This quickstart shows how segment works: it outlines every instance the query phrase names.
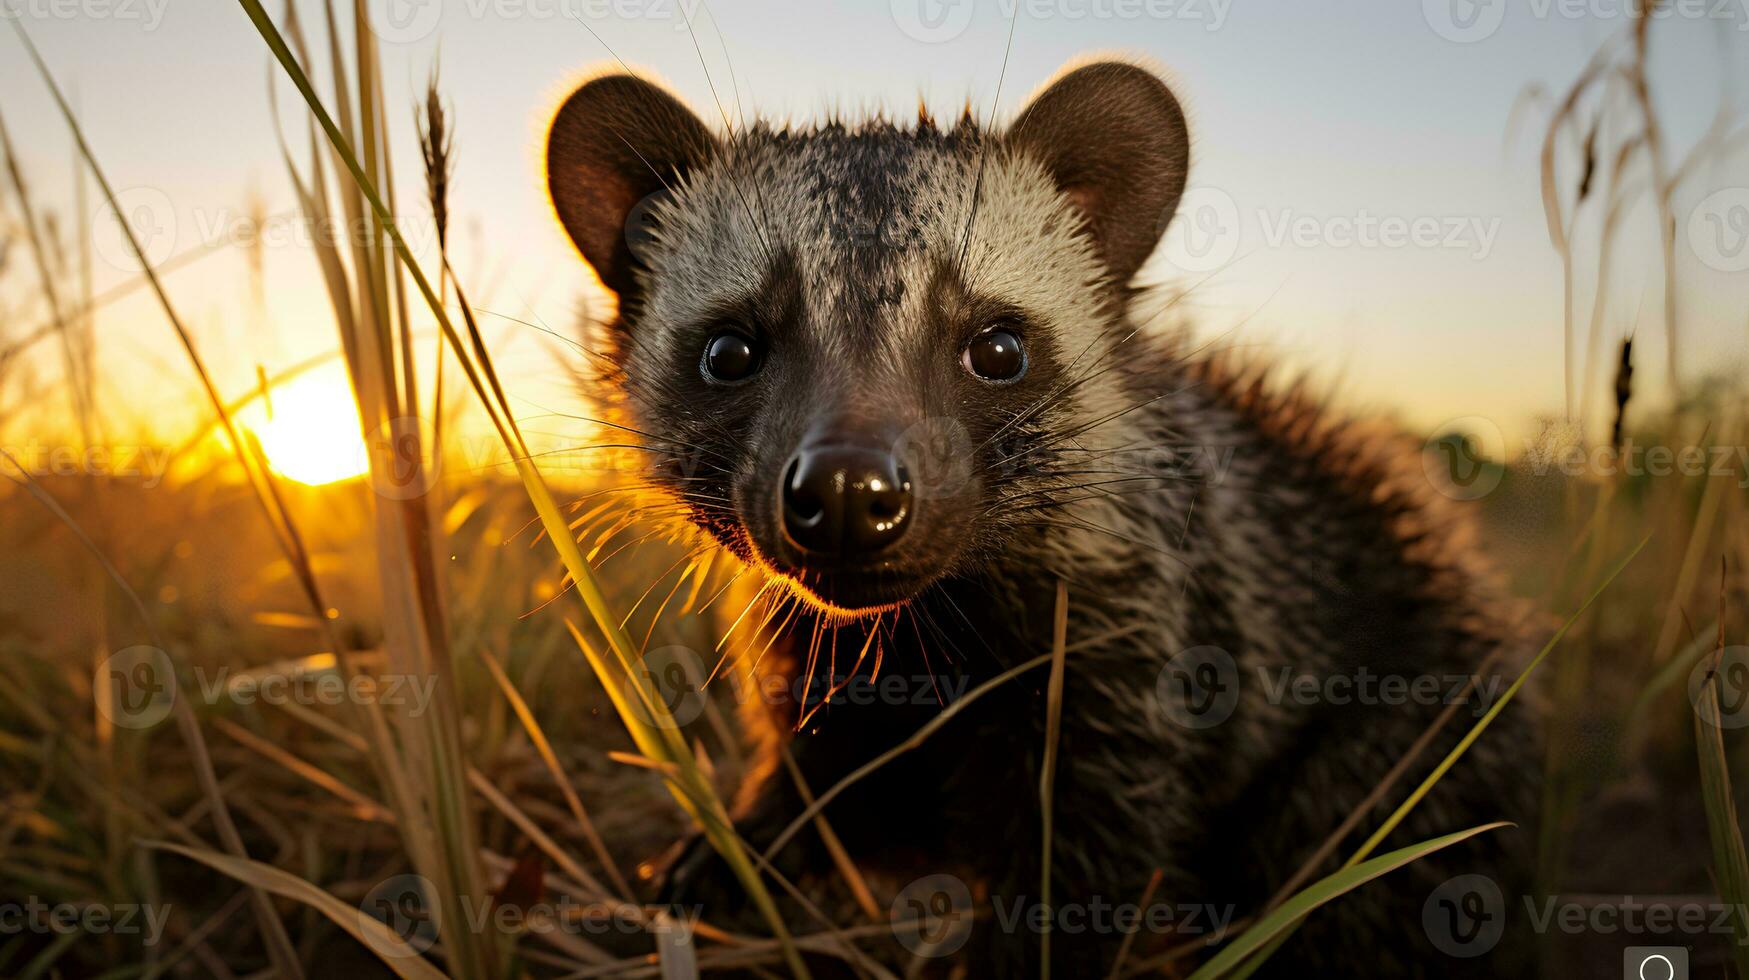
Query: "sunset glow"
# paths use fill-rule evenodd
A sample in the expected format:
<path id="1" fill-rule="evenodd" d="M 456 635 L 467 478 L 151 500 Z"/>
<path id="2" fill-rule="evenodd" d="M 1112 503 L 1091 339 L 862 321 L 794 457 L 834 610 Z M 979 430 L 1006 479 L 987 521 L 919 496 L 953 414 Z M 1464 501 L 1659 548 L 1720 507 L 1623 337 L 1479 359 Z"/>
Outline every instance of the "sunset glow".
<path id="1" fill-rule="evenodd" d="M 360 433 L 359 417 L 343 371 L 338 366 L 309 373 L 272 389 L 270 409 L 257 401 L 243 415 L 244 423 L 260 442 L 270 468 L 282 477 L 307 485 L 318 486 L 360 477 L 368 471 L 368 451 Z"/>

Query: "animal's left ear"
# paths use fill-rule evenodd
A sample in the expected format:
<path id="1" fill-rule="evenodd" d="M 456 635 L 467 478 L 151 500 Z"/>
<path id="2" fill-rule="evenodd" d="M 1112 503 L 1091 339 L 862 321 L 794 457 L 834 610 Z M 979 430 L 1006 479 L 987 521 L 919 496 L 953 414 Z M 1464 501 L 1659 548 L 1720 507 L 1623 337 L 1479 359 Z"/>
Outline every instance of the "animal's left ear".
<path id="1" fill-rule="evenodd" d="M 1181 107 L 1163 81 L 1144 69 L 1118 62 L 1100 62 L 1071 71 L 1032 100 L 1007 133 L 1007 142 L 1043 163 L 1061 188 L 1084 213 L 1100 251 L 1117 282 L 1126 284 L 1154 248 L 1178 204 L 1188 173 L 1188 135 Z"/>
<path id="2" fill-rule="evenodd" d="M 702 122 L 671 94 L 631 74 L 611 74 L 586 82 L 563 103 L 553 121 L 546 150 L 549 193 L 560 221 L 604 284 L 618 296 L 623 307 L 635 294 L 640 263 L 626 226 L 639 202 L 680 182 L 689 171 L 704 164 L 716 150 L 716 142 Z"/>

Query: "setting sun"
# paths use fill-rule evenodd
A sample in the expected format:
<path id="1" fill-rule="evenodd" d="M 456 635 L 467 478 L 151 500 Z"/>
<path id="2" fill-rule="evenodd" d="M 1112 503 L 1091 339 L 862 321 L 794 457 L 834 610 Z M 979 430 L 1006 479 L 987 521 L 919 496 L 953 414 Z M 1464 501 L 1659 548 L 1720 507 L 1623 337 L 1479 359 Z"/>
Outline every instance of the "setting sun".
<path id="1" fill-rule="evenodd" d="M 244 422 L 259 441 L 271 469 L 287 479 L 313 486 L 357 478 L 368 471 L 368 452 L 360 433 L 359 416 L 343 370 L 337 365 L 316 370 L 271 389 L 271 408 L 256 401 L 243 415 Z"/>

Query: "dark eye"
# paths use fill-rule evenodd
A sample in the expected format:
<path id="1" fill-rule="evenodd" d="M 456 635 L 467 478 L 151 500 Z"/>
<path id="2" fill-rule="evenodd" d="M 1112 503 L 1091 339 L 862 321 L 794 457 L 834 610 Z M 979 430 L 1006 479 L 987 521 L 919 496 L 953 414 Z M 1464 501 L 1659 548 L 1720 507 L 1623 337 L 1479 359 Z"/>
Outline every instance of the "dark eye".
<path id="1" fill-rule="evenodd" d="M 961 360 L 962 366 L 974 376 L 991 381 L 1010 381 L 1019 377 L 1026 369 L 1027 361 L 1021 340 L 1017 333 L 1005 327 L 994 327 L 976 335 L 965 347 Z"/>
<path id="2" fill-rule="evenodd" d="M 739 332 L 724 331 L 716 334 L 707 343 L 702 360 L 702 371 L 708 379 L 722 383 L 733 383 L 745 380 L 757 372 L 760 365 L 760 349 L 755 342 Z"/>

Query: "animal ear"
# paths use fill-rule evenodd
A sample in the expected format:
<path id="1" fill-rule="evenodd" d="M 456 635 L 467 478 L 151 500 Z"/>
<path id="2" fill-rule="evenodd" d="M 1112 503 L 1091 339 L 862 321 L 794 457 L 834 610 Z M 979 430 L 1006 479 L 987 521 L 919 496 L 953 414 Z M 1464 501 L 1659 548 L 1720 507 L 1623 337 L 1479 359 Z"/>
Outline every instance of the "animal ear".
<path id="1" fill-rule="evenodd" d="M 1034 98 L 1008 131 L 1007 142 L 1043 163 L 1061 189 L 1085 215 L 1093 238 L 1116 281 L 1126 284 L 1155 247 L 1184 190 L 1188 169 L 1188 135 L 1181 107 L 1163 81 L 1144 69 L 1118 62 L 1099 62 L 1070 72 Z"/>
<path id="2" fill-rule="evenodd" d="M 548 189 L 561 224 L 605 285 L 620 297 L 622 307 L 636 285 L 638 231 L 627 227 L 628 219 L 647 197 L 675 186 L 687 171 L 706 162 L 716 150 L 716 142 L 699 118 L 668 92 L 635 76 L 619 74 L 596 78 L 579 87 L 558 110 L 548 136 L 546 158 Z"/>

